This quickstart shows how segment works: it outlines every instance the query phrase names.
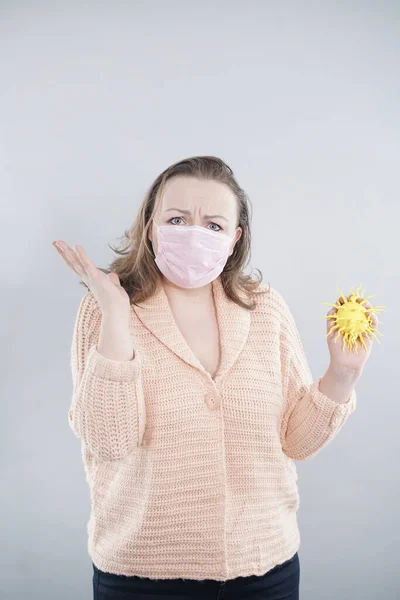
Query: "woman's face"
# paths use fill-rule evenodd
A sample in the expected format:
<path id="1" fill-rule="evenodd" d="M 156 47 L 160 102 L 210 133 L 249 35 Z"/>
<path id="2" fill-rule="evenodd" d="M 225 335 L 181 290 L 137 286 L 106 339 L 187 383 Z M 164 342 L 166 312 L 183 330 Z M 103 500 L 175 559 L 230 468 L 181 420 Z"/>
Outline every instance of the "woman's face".
<path id="1" fill-rule="evenodd" d="M 161 200 L 154 216 L 154 221 L 158 226 L 177 225 L 182 227 L 195 225 L 204 227 L 215 232 L 215 235 L 227 235 L 233 238 L 230 253 L 231 255 L 235 245 L 242 233 L 242 229 L 237 226 L 238 220 L 238 202 L 233 193 L 227 185 L 213 180 L 204 180 L 193 177 L 181 177 L 177 176 L 167 180 Z M 149 238 L 152 242 L 154 253 L 157 254 L 157 232 L 153 221 L 153 223 L 149 230 Z"/>

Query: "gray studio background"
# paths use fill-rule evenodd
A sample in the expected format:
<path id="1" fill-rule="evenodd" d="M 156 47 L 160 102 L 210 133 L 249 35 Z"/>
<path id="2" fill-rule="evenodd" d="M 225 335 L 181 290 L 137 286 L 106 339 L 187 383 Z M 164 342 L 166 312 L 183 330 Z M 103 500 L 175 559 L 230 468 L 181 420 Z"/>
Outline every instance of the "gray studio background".
<path id="1" fill-rule="evenodd" d="M 376 345 L 357 388 L 358 408 L 334 441 L 311 460 L 296 464 L 299 471 L 301 547 L 301 599 L 306 600 L 395 600 L 400 598 L 399 561 L 399 308 L 399 103 L 400 3 L 393 1 L 314 2 L 210 1 L 18 2 L 0 1 L 0 174 L 2 251 L 1 500 L 1 600 L 46 600 L 91 599 L 92 566 L 86 549 L 90 501 L 78 441 L 69 428 L 67 417 L 72 390 L 69 355 L 73 324 L 84 289 L 50 244 L 55 239 L 82 244 L 98 266 L 106 266 L 114 255 L 108 247 L 131 225 L 143 196 L 154 178 L 171 163 L 191 155 L 214 154 L 228 161 L 253 203 L 253 266 L 262 268 L 264 279 L 283 293 L 295 316 L 315 378 L 328 367 L 323 301 L 334 302 L 337 284 L 346 291 L 360 283 L 389 309 L 382 317 L 382 344 Z"/>

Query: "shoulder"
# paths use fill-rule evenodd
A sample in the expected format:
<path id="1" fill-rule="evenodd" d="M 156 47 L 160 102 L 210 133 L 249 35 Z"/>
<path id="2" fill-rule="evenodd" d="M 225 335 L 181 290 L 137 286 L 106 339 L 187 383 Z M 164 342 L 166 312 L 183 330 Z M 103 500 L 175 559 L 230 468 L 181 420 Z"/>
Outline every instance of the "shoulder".
<path id="1" fill-rule="evenodd" d="M 257 306 L 255 310 L 258 314 L 270 315 L 276 317 L 281 322 L 287 322 L 288 318 L 290 319 L 291 315 L 289 307 L 283 295 L 274 287 L 268 284 L 262 283 L 258 288 L 256 299 Z"/>
<path id="2" fill-rule="evenodd" d="M 259 298 L 255 321 L 264 326 L 268 322 L 273 322 L 275 327 L 279 332 L 282 342 L 288 346 L 299 346 L 300 341 L 298 329 L 292 312 L 285 298 L 275 287 L 268 286 L 260 286 L 260 291 L 266 291 Z"/>

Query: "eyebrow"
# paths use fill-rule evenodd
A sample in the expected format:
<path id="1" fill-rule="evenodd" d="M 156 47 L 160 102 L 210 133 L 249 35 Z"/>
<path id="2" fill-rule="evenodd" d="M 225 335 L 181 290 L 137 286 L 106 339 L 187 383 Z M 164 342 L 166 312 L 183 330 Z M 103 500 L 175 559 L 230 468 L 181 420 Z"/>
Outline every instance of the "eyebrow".
<path id="1" fill-rule="evenodd" d="M 164 212 L 175 211 L 180 212 L 187 215 L 191 215 L 191 211 L 178 208 L 171 208 L 169 209 L 168 209 Z M 225 217 L 221 215 L 204 215 L 204 217 L 203 218 L 207 220 L 210 219 L 215 218 L 219 218 L 225 220 L 227 223 L 228 221 L 229 220 Z"/>

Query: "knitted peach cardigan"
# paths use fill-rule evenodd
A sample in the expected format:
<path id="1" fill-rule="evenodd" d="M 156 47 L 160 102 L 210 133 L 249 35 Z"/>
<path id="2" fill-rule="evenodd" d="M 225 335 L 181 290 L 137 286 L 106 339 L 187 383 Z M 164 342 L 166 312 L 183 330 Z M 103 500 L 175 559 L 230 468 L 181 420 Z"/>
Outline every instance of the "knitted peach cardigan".
<path id="1" fill-rule="evenodd" d="M 193 354 L 176 325 L 163 287 L 139 307 L 131 306 L 131 333 L 135 359 L 126 362 L 111 360 L 99 354 L 97 345 L 101 321 L 100 307 L 89 290 L 81 300 L 75 323 L 71 353 L 73 396 L 68 416 L 71 429 L 81 441 L 83 463 L 91 496 L 91 515 L 87 526 L 89 555 L 96 566 L 106 572 L 162 579 L 174 578 L 226 580 L 240 576 L 261 575 L 291 557 L 299 549 L 300 539 L 296 514 L 299 506 L 295 460 L 304 460 L 314 455 L 334 437 L 356 406 L 355 391 L 344 405 L 338 404 L 319 391 L 319 380 L 313 381 L 296 326 L 287 304 L 274 288 L 259 298 L 257 309 L 251 312 L 228 300 L 219 277 L 212 284 L 220 333 L 221 365 L 214 380 Z"/>

